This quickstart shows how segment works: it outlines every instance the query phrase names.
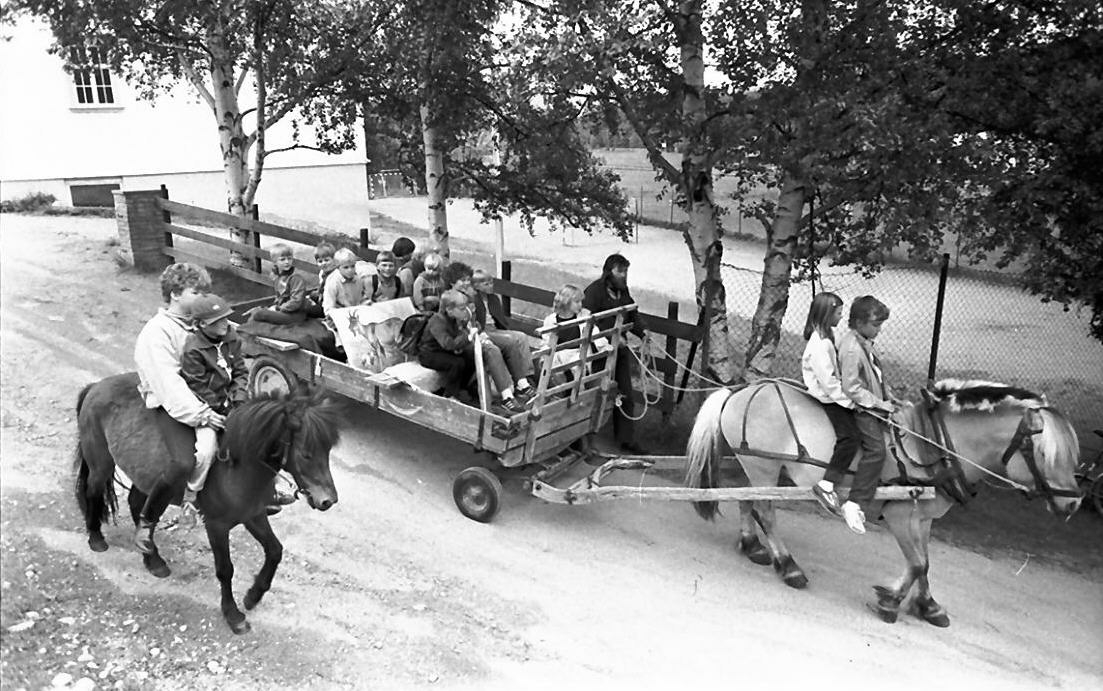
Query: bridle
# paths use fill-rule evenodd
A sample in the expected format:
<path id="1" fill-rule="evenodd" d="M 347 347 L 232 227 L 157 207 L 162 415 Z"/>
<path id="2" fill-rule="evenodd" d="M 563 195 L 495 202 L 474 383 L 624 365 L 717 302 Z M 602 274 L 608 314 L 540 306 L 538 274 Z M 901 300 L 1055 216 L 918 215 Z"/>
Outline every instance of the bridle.
<path id="1" fill-rule="evenodd" d="M 1001 463 L 1006 471 L 1011 457 L 1017 452 L 1022 456 L 1034 480 L 1034 489 L 1022 490 L 1028 499 L 1040 496 L 1045 498 L 1050 509 L 1057 515 L 1056 497 L 1080 498 L 1084 495 L 1080 491 L 1055 488 L 1049 485 L 1041 471 L 1035 458 L 1033 437 L 1043 430 L 1043 423 L 1039 411 L 1048 408 L 1028 408 L 1025 409 L 1014 434 L 1001 458 Z"/>

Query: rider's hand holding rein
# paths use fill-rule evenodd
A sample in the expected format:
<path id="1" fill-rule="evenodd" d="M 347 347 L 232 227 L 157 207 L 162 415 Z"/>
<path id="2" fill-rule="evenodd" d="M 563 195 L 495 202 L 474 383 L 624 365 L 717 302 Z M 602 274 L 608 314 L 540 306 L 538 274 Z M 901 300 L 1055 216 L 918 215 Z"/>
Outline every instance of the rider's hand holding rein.
<path id="1" fill-rule="evenodd" d="M 225 430 L 225 415 L 219 414 L 213 410 L 209 410 L 204 414 L 205 416 L 202 422 L 202 426 L 207 426 L 220 431 Z"/>

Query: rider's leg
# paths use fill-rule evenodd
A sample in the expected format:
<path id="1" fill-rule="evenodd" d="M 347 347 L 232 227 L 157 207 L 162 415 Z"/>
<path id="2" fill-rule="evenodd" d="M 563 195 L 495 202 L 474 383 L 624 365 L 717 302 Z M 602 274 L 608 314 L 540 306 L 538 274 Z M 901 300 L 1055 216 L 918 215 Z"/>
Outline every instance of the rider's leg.
<path id="1" fill-rule="evenodd" d="M 835 432 L 836 443 L 827 468 L 822 479 L 818 481 L 813 489 L 815 496 L 825 510 L 836 515 L 841 515 L 842 511 L 835 487 L 845 476 L 846 471 L 860 447 L 860 433 L 855 423 L 853 411 L 834 403 L 824 404 L 824 410 Z"/>
<path id="2" fill-rule="evenodd" d="M 194 428 L 179 422 L 159 407 L 154 413 L 154 420 L 168 449 L 169 457 L 166 464 L 166 471 L 162 474 L 163 482 L 149 490 L 149 495 L 138 516 L 135 543 L 144 554 L 154 550 L 153 533 L 157 523 L 168 504 L 177 482 L 187 477 L 194 465 L 195 441 Z"/>
<path id="3" fill-rule="evenodd" d="M 198 427 L 195 431 L 195 465 L 188 480 L 184 494 L 181 509 L 180 525 L 185 528 L 192 527 L 196 524 L 198 511 L 196 505 L 197 495 L 204 485 L 212 463 L 218 451 L 218 442 L 216 429 L 209 427 Z"/>
<path id="4" fill-rule="evenodd" d="M 883 438 L 883 423 L 870 415 L 858 411 L 855 415 L 855 421 L 860 432 L 862 456 L 858 464 L 847 502 L 842 506 L 844 517 L 852 531 L 860 534 L 865 532 L 864 523 L 864 511 L 873 499 L 886 456 L 886 451 Z"/>
<path id="5" fill-rule="evenodd" d="M 513 379 L 507 366 L 501 350 L 491 341 L 483 346 L 482 351 L 485 367 L 503 400 L 513 399 Z"/>

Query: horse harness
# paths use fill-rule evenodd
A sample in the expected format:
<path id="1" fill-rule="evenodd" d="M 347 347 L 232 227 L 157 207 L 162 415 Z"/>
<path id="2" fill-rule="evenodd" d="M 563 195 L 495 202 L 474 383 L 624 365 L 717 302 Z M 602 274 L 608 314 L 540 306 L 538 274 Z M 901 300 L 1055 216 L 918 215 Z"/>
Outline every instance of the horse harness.
<path id="1" fill-rule="evenodd" d="M 935 472 L 931 482 L 961 504 L 965 503 L 976 494 L 975 484 L 971 485 L 965 478 L 959 458 L 937 402 L 926 389 L 921 389 L 925 404 L 925 413 L 929 419 L 934 438 L 932 446 L 942 452 L 934 462 L 925 464 L 919 460 L 912 458 L 904 451 L 899 427 L 893 427 L 893 451 L 897 456 L 902 479 L 906 479 L 906 469 L 899 459 L 901 456 L 917 467 L 928 468 L 936 464 L 941 466 L 941 470 Z M 1000 462 L 1006 472 L 1011 458 L 1017 452 L 1021 455 L 1030 472 L 1035 485 L 1034 489 L 1020 489 L 1029 500 L 1040 496 L 1045 498 L 1051 510 L 1057 512 L 1055 497 L 1069 497 L 1078 498 L 1082 495 L 1078 491 L 1054 488 L 1047 482 L 1039 467 L 1034 451 L 1034 436 L 1042 432 L 1044 427 L 1039 411 L 1047 407 L 1033 407 L 1024 409 L 1016 430 L 1000 458 Z"/>
<path id="2" fill-rule="evenodd" d="M 904 448 L 899 426 L 893 425 L 893 432 L 888 444 L 888 451 L 896 462 L 899 473 L 893 484 L 909 486 L 933 486 L 943 491 L 957 502 L 964 504 L 976 494 L 974 486 L 967 481 L 938 404 L 926 389 L 921 389 L 925 404 L 925 413 L 930 424 L 935 448 L 943 452 L 933 461 L 926 463 L 907 454 Z M 1017 452 L 1022 456 L 1034 480 L 1035 489 L 1022 491 L 1029 498 L 1044 496 L 1052 511 L 1057 512 L 1055 497 L 1081 497 L 1078 491 L 1050 487 L 1040 469 L 1034 453 L 1033 437 L 1042 431 L 1043 423 L 1037 412 L 1043 408 L 1025 408 L 1015 433 L 1000 459 L 1005 471 L 1012 456 Z M 797 462 L 826 468 L 828 464 L 810 456 L 800 439 L 790 411 L 780 389 L 781 384 L 804 392 L 796 382 L 783 379 L 769 379 L 752 382 L 756 384 L 766 384 L 775 391 L 797 448 L 796 455 L 751 449 L 747 442 L 747 427 L 750 408 L 753 398 L 768 387 L 762 386 L 753 392 L 744 407 L 739 452 L 769 459 Z M 924 469 L 940 466 L 929 479 L 908 476 L 907 464 Z M 728 389 L 730 397 L 750 384 Z"/>

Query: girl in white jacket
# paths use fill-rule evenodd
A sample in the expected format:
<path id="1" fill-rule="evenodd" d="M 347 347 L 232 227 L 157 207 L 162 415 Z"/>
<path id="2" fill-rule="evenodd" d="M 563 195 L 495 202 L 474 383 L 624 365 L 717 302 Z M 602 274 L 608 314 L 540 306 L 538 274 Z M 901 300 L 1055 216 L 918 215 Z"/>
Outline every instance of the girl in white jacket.
<path id="1" fill-rule="evenodd" d="M 843 302 L 836 294 L 823 292 L 814 297 L 804 328 L 804 336 L 807 341 L 801 360 L 803 379 L 809 394 L 821 402 L 836 434 L 836 445 L 823 478 L 813 488 L 813 493 L 824 509 L 837 516 L 842 516 L 842 509 L 834 485 L 842 480 L 859 447 L 860 438 L 853 411 L 854 404 L 843 390 L 833 330 L 843 316 Z"/>
<path id="2" fill-rule="evenodd" d="M 588 317 L 591 313 L 582 307 L 583 293 L 576 285 L 565 284 L 556 294 L 553 300 L 553 312 L 544 319 L 543 326 L 549 327 L 581 317 Z M 553 356 L 553 365 L 557 366 L 581 361 L 580 343 L 567 347 L 558 346 Z M 581 338 L 581 329 L 578 324 L 559 329 L 557 340 L 559 344 L 575 341 Z M 609 341 L 602 336 L 591 340 L 590 347 L 593 352 L 604 352 L 612 350 Z M 571 380 L 579 374 L 578 367 L 563 372 L 566 379 Z M 543 344 L 546 348 L 551 345 L 551 331 L 543 334 Z"/>

